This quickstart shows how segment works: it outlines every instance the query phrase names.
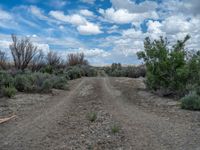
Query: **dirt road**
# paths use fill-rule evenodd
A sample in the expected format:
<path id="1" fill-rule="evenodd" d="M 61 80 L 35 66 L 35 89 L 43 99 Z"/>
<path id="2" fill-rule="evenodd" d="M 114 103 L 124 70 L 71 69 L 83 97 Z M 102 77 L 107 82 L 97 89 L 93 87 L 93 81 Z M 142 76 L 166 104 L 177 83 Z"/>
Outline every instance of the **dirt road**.
<path id="1" fill-rule="evenodd" d="M 142 79 L 117 78 L 99 77 L 94 78 L 83 78 L 70 82 L 70 91 L 60 91 L 53 96 L 29 95 L 29 99 L 20 99 L 19 97 L 11 100 L 8 104 L 3 100 L 0 101 L 0 109 L 5 107 L 10 110 L 10 113 L 16 113 L 17 118 L 0 125 L 0 149 L 3 150 L 43 150 L 50 149 L 65 150 L 78 149 L 82 150 L 87 149 L 93 149 L 98 150 L 102 149 L 137 150 L 200 150 L 200 112 L 193 112 L 179 109 L 178 103 L 172 100 L 158 97 L 146 91 Z M 91 113 L 97 113 L 97 118 L 93 123 L 86 117 Z M 114 127 L 120 128 L 114 134 L 112 131 Z M 0 111 L 0 115 L 4 115 L 5 111 Z M 37 101 L 35 96 L 39 97 Z"/>

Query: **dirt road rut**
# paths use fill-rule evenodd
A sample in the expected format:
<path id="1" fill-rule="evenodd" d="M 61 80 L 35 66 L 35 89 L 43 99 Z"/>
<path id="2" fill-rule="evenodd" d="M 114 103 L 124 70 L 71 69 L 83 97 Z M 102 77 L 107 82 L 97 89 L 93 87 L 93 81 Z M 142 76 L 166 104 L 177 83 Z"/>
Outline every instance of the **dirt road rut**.
<path id="1" fill-rule="evenodd" d="M 72 82 L 71 87 L 69 91 L 63 91 L 56 95 L 38 103 L 21 107 L 14 112 L 18 117 L 15 119 L 0 125 L 0 150 L 24 150 L 31 149 L 35 150 L 58 149 L 68 150 L 75 149 L 99 149 L 140 150 L 200 150 L 200 112 L 194 112 L 181 110 L 173 100 L 167 99 L 162 99 L 145 91 L 144 86 L 141 79 L 118 78 L 96 77 L 94 78 L 83 78 Z M 97 119 L 92 123 L 87 116 L 91 113 L 97 113 Z M 114 127 L 118 128 L 116 134 L 112 131 Z"/>

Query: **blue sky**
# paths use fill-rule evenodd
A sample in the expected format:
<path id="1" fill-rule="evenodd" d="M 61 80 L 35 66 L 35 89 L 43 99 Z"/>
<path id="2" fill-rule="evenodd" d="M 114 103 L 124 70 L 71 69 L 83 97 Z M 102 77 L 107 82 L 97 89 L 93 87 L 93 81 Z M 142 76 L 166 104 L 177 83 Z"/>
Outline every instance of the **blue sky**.
<path id="1" fill-rule="evenodd" d="M 200 22 L 200 0 L 157 0 L 159 1 L 153 0 L 0 0 L 0 49 L 9 53 L 8 49 L 10 42 L 10 34 L 14 33 L 20 37 L 29 36 L 34 43 L 36 45 L 46 53 L 47 53 L 51 50 L 56 51 L 63 57 L 72 52 L 84 52 L 91 64 L 98 65 L 109 64 L 113 62 L 120 62 L 123 64 L 136 64 L 140 63 L 135 55 L 137 51 L 143 50 L 143 39 L 148 36 L 155 40 L 161 36 L 166 36 L 172 42 L 177 39 L 182 39 L 186 34 L 190 34 L 192 38 L 187 45 L 188 49 L 200 49 L 200 30 L 199 26 Z"/>

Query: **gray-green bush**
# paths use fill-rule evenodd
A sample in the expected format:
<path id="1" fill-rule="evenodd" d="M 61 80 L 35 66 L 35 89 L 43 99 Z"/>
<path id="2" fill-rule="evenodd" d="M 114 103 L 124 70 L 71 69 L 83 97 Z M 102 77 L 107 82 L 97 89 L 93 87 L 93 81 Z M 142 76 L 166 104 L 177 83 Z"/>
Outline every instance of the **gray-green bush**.
<path id="1" fill-rule="evenodd" d="M 21 92 L 27 92 L 31 91 L 29 92 L 33 91 L 33 80 L 32 82 L 33 78 L 31 81 L 31 76 L 28 77 L 28 75 L 23 74 L 20 74 L 16 75 L 16 76 L 14 80 L 14 85 L 17 90 Z"/>
<path id="2" fill-rule="evenodd" d="M 62 89 L 63 90 L 67 89 L 67 79 L 64 77 L 59 76 L 55 76 L 51 78 L 51 80 L 53 84 L 53 88 L 58 89 Z"/>
<path id="3" fill-rule="evenodd" d="M 0 73 L 0 97 L 4 96 L 11 97 L 12 97 L 12 95 L 16 94 L 13 92 L 14 91 L 12 87 L 13 87 L 14 83 L 14 80 L 12 76 L 6 72 L 2 71 Z M 11 94 L 13 93 L 14 93 L 15 94 Z"/>
<path id="4" fill-rule="evenodd" d="M 97 69 L 96 69 L 93 67 L 87 65 L 83 65 L 79 67 L 83 70 L 84 73 L 84 76 L 89 77 L 93 77 L 97 76 L 98 72 L 97 74 Z"/>
<path id="5" fill-rule="evenodd" d="M 12 76 L 6 72 L 2 71 L 0 73 L 0 89 L 2 87 L 6 87 L 13 86 L 14 82 L 14 80 Z"/>
<path id="6" fill-rule="evenodd" d="M 39 89 L 43 92 L 50 92 L 50 91 L 53 87 L 53 83 L 51 79 L 48 79 L 44 80 L 44 81 L 41 86 L 42 87 L 37 88 Z"/>
<path id="7" fill-rule="evenodd" d="M 2 92 L 3 90 L 3 96 L 9 97 L 10 98 L 14 96 L 16 94 L 17 90 L 16 91 L 15 87 L 11 86 L 9 87 L 3 87 Z"/>
<path id="8" fill-rule="evenodd" d="M 104 70 L 107 75 L 115 77 L 128 77 L 132 78 L 145 77 L 146 73 L 146 67 L 144 65 L 134 66 L 123 66 L 119 63 L 114 63 L 110 66 L 112 67 L 104 67 Z"/>
<path id="9" fill-rule="evenodd" d="M 34 73 L 21 73 L 16 75 L 14 79 L 14 84 L 13 84 L 18 91 L 23 92 L 51 92 L 49 91 L 53 88 L 58 89 L 67 89 L 67 80 L 65 77 L 52 75 L 45 73 L 41 73 L 38 72 Z"/>
<path id="10" fill-rule="evenodd" d="M 76 66 L 74 67 L 72 67 L 68 68 L 67 72 L 66 73 L 70 80 L 79 78 L 83 76 L 84 76 L 84 72 L 83 69 L 79 68 L 81 67 Z"/>
<path id="11" fill-rule="evenodd" d="M 195 92 L 190 92 L 190 93 L 181 99 L 181 108 L 185 109 L 194 110 L 200 110 L 200 96 Z"/>
<path id="12" fill-rule="evenodd" d="M 43 92 L 47 92 L 51 91 L 52 88 L 65 90 L 68 89 L 67 82 L 70 78 L 70 80 L 82 77 L 83 76 L 96 76 L 97 72 L 95 68 L 88 66 L 71 66 L 73 67 L 68 67 L 65 71 L 64 69 L 56 71 L 56 74 L 52 74 L 41 72 L 33 72 L 30 70 L 26 70 L 26 69 L 22 71 L 14 70 L 10 72 L 2 71 L 0 73 L 0 96 L 4 95 L 3 94 L 3 87 L 9 87 L 13 86 L 14 87 L 20 92 L 34 93 Z"/>

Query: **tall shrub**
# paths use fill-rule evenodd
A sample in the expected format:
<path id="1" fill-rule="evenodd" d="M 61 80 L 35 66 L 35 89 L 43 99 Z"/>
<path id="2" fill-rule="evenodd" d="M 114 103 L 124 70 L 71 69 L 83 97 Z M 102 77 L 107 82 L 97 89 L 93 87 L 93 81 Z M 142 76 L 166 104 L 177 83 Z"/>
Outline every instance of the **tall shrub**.
<path id="1" fill-rule="evenodd" d="M 88 65 L 89 64 L 87 60 L 86 61 L 84 53 L 75 53 L 77 54 L 72 53 L 68 55 L 67 58 L 67 65 L 69 66 L 84 65 Z"/>
<path id="2" fill-rule="evenodd" d="M 18 39 L 16 35 L 12 35 L 12 44 L 10 46 L 11 53 L 13 58 L 14 64 L 16 68 L 16 69 L 23 70 L 27 68 L 29 64 L 32 60 L 35 55 L 36 55 L 37 51 L 37 47 L 33 45 L 33 44 L 30 40 L 29 38 L 20 39 L 20 40 Z"/>
<path id="3" fill-rule="evenodd" d="M 146 78 L 146 83 L 148 88 L 152 90 L 161 90 L 163 95 L 174 94 L 182 95 L 185 91 L 189 72 L 186 61 L 186 56 L 187 54 L 184 47 L 185 47 L 185 43 L 189 40 L 190 36 L 187 36 L 181 41 L 178 40 L 175 45 L 170 48 L 168 40 L 163 38 L 162 37 L 158 40 L 151 41 L 150 38 L 147 37 L 144 42 L 144 51 L 138 52 L 137 54 L 139 59 L 143 59 L 145 63 L 147 71 Z"/>

